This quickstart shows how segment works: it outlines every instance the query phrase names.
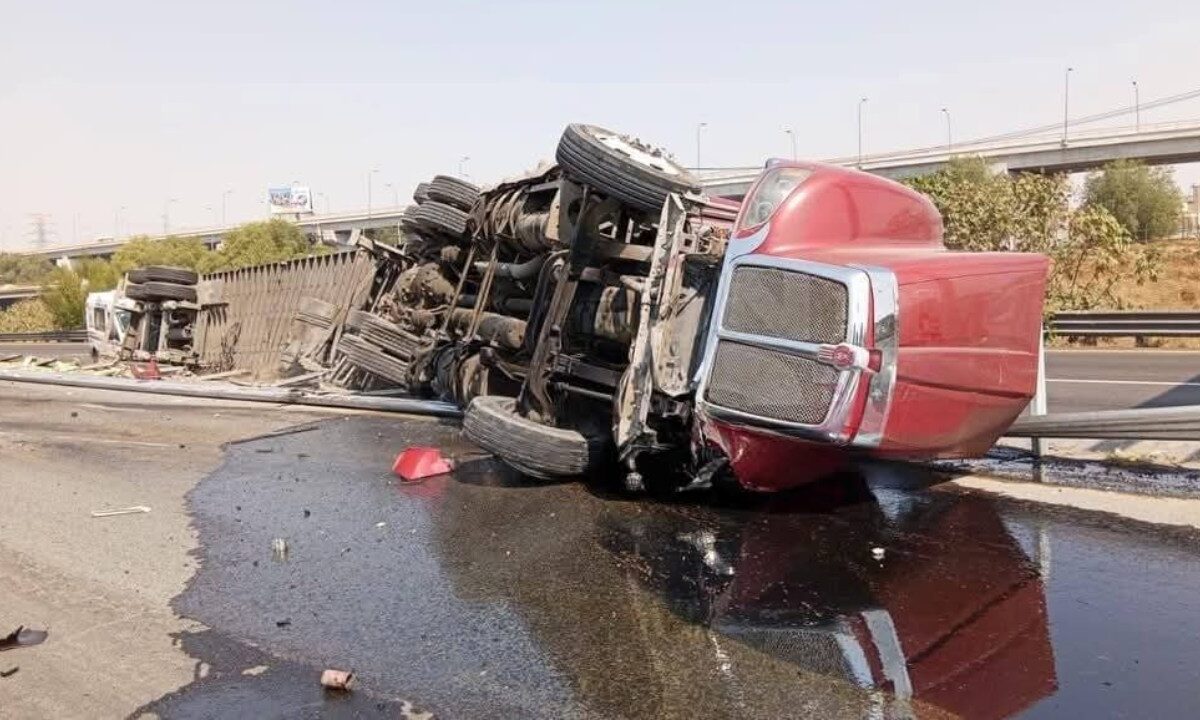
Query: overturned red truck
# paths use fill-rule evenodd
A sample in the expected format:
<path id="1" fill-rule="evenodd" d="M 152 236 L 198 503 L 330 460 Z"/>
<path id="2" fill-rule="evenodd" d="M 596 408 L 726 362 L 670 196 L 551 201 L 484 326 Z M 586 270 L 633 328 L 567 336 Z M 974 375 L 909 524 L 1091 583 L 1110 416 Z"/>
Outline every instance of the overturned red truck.
<path id="1" fill-rule="evenodd" d="M 441 176 L 417 194 L 419 203 L 406 222 L 405 267 L 393 280 L 371 332 L 391 343 L 349 343 L 350 350 L 409 391 L 454 399 L 465 407 L 464 433 L 513 467 L 538 478 L 618 471 L 629 490 L 683 488 L 730 481 L 755 490 L 781 490 L 816 479 L 861 453 L 879 457 L 930 459 L 984 454 L 1028 403 L 1035 388 L 1047 258 L 1030 254 L 952 252 L 943 247 L 941 217 L 927 198 L 897 183 L 859 171 L 813 163 L 770 160 L 741 203 L 704 195 L 695 179 L 660 150 L 601 127 L 571 124 L 560 140 L 555 164 L 479 192 L 459 180 Z"/>

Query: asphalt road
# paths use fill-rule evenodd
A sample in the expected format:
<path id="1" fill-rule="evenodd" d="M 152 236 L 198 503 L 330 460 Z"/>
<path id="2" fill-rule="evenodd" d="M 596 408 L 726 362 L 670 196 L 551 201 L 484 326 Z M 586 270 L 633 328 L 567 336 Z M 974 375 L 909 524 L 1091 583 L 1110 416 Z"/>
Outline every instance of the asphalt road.
<path id="1" fill-rule="evenodd" d="M 1187 405 L 1200 404 L 1200 352 L 1154 350 L 1103 350 L 1099 351 L 1066 350 L 1048 352 L 1046 373 L 1049 411 L 1061 412 Z"/>
<path id="2" fill-rule="evenodd" d="M 466 446 L 452 423 L 0 383 L 0 629 L 23 625 L 51 632 L 43 644 L 0 652 L 0 696 L 6 717 L 421 717 L 421 709 L 443 718 L 942 717 L 1190 717 L 1200 672 L 1200 617 L 1193 611 L 1200 578 L 1200 500 L 1144 498 L 1181 509 L 1191 526 L 1175 527 L 957 489 L 897 468 L 867 468 L 798 494 L 732 502 L 701 494 L 666 503 L 615 496 L 603 485 L 530 483 Z M 389 472 L 395 452 L 412 444 L 437 445 L 460 461 L 455 474 L 403 486 Z M 322 693 L 316 679 L 330 666 L 356 670 L 358 686 L 348 695 Z M 150 513 L 92 519 L 92 509 L 150 505 Z M 1053 494 L 1061 505 L 1081 491 L 1066 487 Z"/>

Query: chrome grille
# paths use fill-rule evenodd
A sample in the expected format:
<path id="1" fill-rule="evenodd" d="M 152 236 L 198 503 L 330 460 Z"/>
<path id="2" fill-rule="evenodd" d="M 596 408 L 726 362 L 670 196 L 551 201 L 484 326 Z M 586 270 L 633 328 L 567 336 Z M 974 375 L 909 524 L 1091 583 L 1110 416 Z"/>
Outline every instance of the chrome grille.
<path id="1" fill-rule="evenodd" d="M 806 358 L 722 339 L 718 344 L 706 392 L 707 401 L 722 407 L 764 417 L 796 423 L 814 425 L 822 422 L 832 402 L 838 373 L 833 367 Z"/>
<path id="2" fill-rule="evenodd" d="M 722 325 L 726 330 L 804 342 L 835 344 L 845 341 L 846 336 L 848 299 L 846 286 L 837 281 L 805 273 L 771 268 L 747 266 L 735 269 Z"/>

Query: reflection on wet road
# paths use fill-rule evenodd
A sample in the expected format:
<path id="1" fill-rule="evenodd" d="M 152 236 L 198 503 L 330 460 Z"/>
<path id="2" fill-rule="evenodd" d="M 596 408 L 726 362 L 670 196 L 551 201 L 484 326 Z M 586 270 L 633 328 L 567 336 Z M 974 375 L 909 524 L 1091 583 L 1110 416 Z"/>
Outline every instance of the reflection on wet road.
<path id="1" fill-rule="evenodd" d="M 203 568 L 176 604 L 182 613 L 247 646 L 242 664 L 279 666 L 278 677 L 296 678 L 296 667 L 350 666 L 360 675 L 362 700 L 326 707 L 313 698 L 294 714 L 394 715 L 405 699 L 444 718 L 507 717 L 1178 717 L 1191 713 L 1197 678 L 1195 659 L 1200 621 L 1190 605 L 1200 588 L 1200 542 L 1193 535 L 1076 512 L 1010 503 L 942 488 L 923 489 L 877 468 L 832 499 L 827 489 L 733 505 L 702 496 L 671 504 L 624 500 L 578 484 L 545 485 L 521 482 L 488 460 L 465 462 L 456 475 L 401 487 L 388 472 L 394 453 L 410 444 L 439 444 L 461 456 L 471 453 L 450 425 L 359 417 L 327 423 L 318 430 L 233 446 L 224 465 L 195 489 L 190 499 L 202 547 Z M 146 708 L 170 717 L 235 714 L 241 698 L 296 708 L 295 681 L 243 675 L 225 650 L 220 679 L 203 678 Z M 276 538 L 287 541 L 287 560 L 271 559 Z M 192 642 L 205 663 L 204 643 Z"/>

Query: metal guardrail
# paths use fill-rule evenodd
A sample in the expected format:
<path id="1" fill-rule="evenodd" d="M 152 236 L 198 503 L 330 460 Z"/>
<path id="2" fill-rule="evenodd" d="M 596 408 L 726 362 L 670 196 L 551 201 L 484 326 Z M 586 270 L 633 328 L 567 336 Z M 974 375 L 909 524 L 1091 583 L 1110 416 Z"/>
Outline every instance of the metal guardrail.
<path id="1" fill-rule="evenodd" d="M 19 333 L 0 333 L 0 342 L 58 342 L 71 343 L 86 342 L 88 338 L 87 330 L 63 330 L 54 331 Z"/>
<path id="2" fill-rule="evenodd" d="M 1015 421 L 1005 435 L 1016 437 L 1161 440 L 1200 440 L 1200 405 L 1070 413 L 1054 413 L 1043 415 L 1024 416 Z"/>
<path id="3" fill-rule="evenodd" d="M 1067 336 L 1118 337 L 1154 336 L 1200 337 L 1200 311 L 1090 311 L 1086 312 L 1063 312 L 1055 315 L 1050 324 L 1051 334 Z"/>

